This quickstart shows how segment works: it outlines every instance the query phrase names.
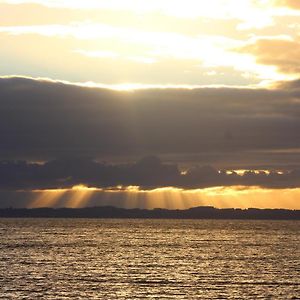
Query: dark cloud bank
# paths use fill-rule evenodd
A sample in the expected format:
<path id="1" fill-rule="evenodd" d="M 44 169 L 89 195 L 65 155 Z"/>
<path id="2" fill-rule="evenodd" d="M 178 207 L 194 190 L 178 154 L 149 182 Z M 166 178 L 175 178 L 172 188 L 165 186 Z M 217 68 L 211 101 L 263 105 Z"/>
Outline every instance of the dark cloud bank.
<path id="1" fill-rule="evenodd" d="M 121 92 L 96 88 L 87 88 L 54 82 L 33 80 L 24 78 L 1 78 L 0 84 L 0 185 L 2 189 L 22 189 L 68 187 L 79 183 L 94 186 L 137 185 L 147 188 L 166 186 L 174 186 L 188 188 L 222 185 L 258 185 L 266 187 L 298 187 L 300 180 L 299 166 L 300 132 L 300 90 L 299 81 L 279 85 L 274 89 L 201 88 L 192 90 L 184 89 L 156 89 Z M 220 173 L 212 167 L 191 168 L 186 175 L 180 173 L 175 162 L 187 162 L 212 165 L 219 170 L 221 165 L 228 169 L 235 165 L 252 168 L 256 166 L 274 169 L 281 166 L 292 170 L 283 175 L 274 172 L 269 175 L 264 173 L 257 174 L 247 173 L 243 176 Z M 172 164 L 164 164 L 155 158 L 144 159 L 136 163 L 116 164 L 117 159 L 124 157 L 131 157 L 132 161 L 149 154 L 155 154 Z M 111 158 L 110 164 L 104 164 L 82 157 L 92 157 L 102 161 L 107 157 Z M 18 160 L 32 161 L 42 160 L 47 162 L 41 165 Z"/>
<path id="2" fill-rule="evenodd" d="M 163 163 L 156 157 L 146 157 L 135 163 L 114 165 L 101 163 L 86 159 L 67 159 L 50 161 L 44 164 L 27 163 L 22 161 L 14 162 L 0 162 L 0 189 L 5 190 L 21 190 L 44 189 L 71 188 L 76 185 L 83 184 L 90 187 L 105 188 L 112 188 L 118 186 L 139 186 L 143 189 L 151 189 L 169 186 L 187 189 L 202 188 L 217 186 L 232 186 L 236 185 L 249 186 L 260 186 L 266 188 L 295 188 L 299 186 L 300 178 L 300 169 L 281 174 L 275 171 L 269 173 L 263 172 L 246 171 L 243 175 L 233 172 L 219 171 L 210 166 L 196 167 L 191 168 L 184 173 L 181 173 L 176 165 Z"/>
<path id="3" fill-rule="evenodd" d="M 273 90 L 262 89 L 258 90 L 229 88 L 173 89 L 160 89 L 140 90 L 132 92 L 121 92 L 103 89 L 95 89 L 22 78 L 1 78 L 0 83 L 0 159 L 42 159 L 46 160 L 66 156 L 89 156 L 93 157 L 135 155 L 139 157 L 150 154 L 160 155 L 173 153 L 179 155 L 191 153 L 219 153 L 220 159 L 228 153 L 275 151 L 285 149 L 300 148 L 300 87 L 295 83 L 292 88 L 283 85 Z"/>

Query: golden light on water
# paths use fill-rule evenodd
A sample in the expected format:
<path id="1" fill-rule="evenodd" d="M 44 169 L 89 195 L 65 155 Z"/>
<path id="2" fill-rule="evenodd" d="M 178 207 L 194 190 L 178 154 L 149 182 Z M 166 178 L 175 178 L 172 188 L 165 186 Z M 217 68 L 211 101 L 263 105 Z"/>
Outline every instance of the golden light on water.
<path id="1" fill-rule="evenodd" d="M 103 189 L 99 188 L 88 187 L 83 185 L 78 185 L 68 189 L 59 189 L 37 190 L 32 191 L 33 197 L 28 207 L 32 208 L 37 207 L 66 207 L 77 208 L 89 206 L 99 206 L 104 205 L 121 206 L 127 208 L 144 208 L 151 209 L 156 208 L 179 209 L 186 209 L 197 206 L 213 206 L 217 208 L 249 208 L 253 207 L 258 208 L 277 208 L 300 209 L 300 205 L 297 201 L 300 196 L 300 188 L 292 189 L 266 189 L 258 187 L 233 186 L 231 187 L 217 187 L 198 189 L 184 189 L 172 187 L 165 187 L 148 190 L 143 189 L 137 186 L 120 186 Z"/>

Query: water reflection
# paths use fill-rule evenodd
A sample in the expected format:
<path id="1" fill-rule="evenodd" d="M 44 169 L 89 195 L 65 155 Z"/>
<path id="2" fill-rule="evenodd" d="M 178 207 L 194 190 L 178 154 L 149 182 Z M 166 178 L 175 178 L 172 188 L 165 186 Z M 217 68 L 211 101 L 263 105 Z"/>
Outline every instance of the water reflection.
<path id="1" fill-rule="evenodd" d="M 0 219 L 0 269 L 6 271 L 0 273 L 0 296 L 5 299 L 178 299 L 300 299 L 299 263 L 300 222 L 242 221 L 135 220 L 78 220 L 20 219 L 10 220 Z"/>

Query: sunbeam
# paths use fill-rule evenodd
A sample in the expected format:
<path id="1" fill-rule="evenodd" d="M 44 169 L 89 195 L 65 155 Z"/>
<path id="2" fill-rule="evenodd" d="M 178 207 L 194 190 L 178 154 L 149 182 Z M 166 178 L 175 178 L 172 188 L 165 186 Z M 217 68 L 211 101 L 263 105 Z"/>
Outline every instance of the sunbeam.
<path id="1" fill-rule="evenodd" d="M 27 207 L 62 207 L 79 208 L 89 206 L 96 206 L 111 205 L 129 208 L 143 208 L 152 209 L 156 208 L 179 209 L 186 209 L 198 206 L 213 206 L 217 208 L 240 208 L 244 209 L 253 207 L 260 208 L 278 208 L 299 209 L 300 207 L 296 200 L 300 195 L 300 189 L 268 189 L 257 187 L 236 186 L 228 187 L 223 186 L 210 188 L 196 189 L 184 189 L 171 187 L 157 188 L 148 190 L 135 186 L 119 186 L 108 188 L 93 188 L 82 185 L 78 185 L 69 189 L 37 190 L 32 190 L 32 200 Z"/>

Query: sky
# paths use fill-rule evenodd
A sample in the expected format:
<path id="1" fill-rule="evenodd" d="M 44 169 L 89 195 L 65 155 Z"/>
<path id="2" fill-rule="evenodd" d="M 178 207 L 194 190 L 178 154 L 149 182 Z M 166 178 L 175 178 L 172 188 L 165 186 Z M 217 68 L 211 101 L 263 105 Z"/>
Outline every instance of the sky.
<path id="1" fill-rule="evenodd" d="M 19 207 L 109 205 L 128 207 L 147 207 L 186 208 L 199 205 L 246 208 L 250 207 L 299 209 L 300 175 L 300 2 L 296 0 L 188 0 L 184 1 L 170 0 L 113 0 L 109 1 L 43 0 L 0 0 L 0 199 L 0 207 L 14 206 Z"/>

